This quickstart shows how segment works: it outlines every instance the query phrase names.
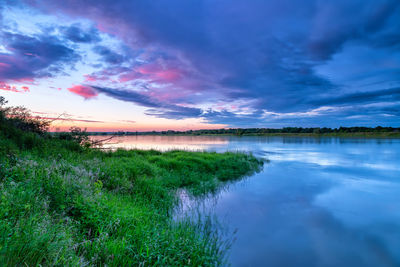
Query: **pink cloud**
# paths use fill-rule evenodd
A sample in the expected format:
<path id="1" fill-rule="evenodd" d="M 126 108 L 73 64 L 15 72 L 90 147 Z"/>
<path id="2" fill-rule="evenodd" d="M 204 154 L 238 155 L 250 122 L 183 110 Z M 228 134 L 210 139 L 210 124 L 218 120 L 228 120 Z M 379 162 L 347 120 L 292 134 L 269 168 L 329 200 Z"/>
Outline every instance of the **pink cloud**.
<path id="1" fill-rule="evenodd" d="M 94 97 L 98 95 L 98 94 L 92 87 L 80 85 L 75 85 L 67 89 L 69 91 L 76 94 L 81 96 L 85 98 L 85 99 L 89 99 Z"/>
<path id="2" fill-rule="evenodd" d="M 35 80 L 33 78 L 27 77 L 25 78 L 13 79 L 13 81 L 21 83 L 26 83 L 33 84 Z"/>
<path id="3" fill-rule="evenodd" d="M 182 75 L 181 71 L 177 69 L 168 67 L 163 67 L 158 64 L 147 64 L 149 65 L 145 65 L 138 68 L 137 71 L 138 72 L 144 75 L 147 75 L 150 79 L 163 81 L 170 82 L 176 81 L 180 79 Z"/>
<path id="4" fill-rule="evenodd" d="M 175 81 L 181 78 L 181 73 L 177 70 L 169 69 L 171 70 L 167 70 L 161 71 L 156 73 L 156 76 L 163 80 L 168 81 Z"/>
<path id="5" fill-rule="evenodd" d="M 0 62 L 0 71 L 3 69 L 11 67 L 10 66 L 10 64 Z"/>
<path id="6" fill-rule="evenodd" d="M 183 75 L 181 71 L 177 69 L 173 68 L 167 69 L 166 67 L 165 69 L 155 64 L 149 64 L 147 65 L 141 66 L 136 69 L 126 73 L 120 75 L 119 80 L 121 82 L 126 82 L 138 79 L 146 79 L 155 82 L 163 83 L 168 82 L 175 82 L 181 79 Z"/>
<path id="7" fill-rule="evenodd" d="M 84 75 L 86 79 L 84 80 L 87 81 L 97 81 L 96 77 L 91 75 Z"/>
<path id="8" fill-rule="evenodd" d="M 85 81 L 90 82 L 103 81 L 108 79 L 107 77 L 103 76 L 101 77 L 97 75 L 93 74 L 86 74 L 85 76 L 84 74 L 85 80 Z"/>
<path id="9" fill-rule="evenodd" d="M 22 86 L 21 89 L 19 89 L 15 86 L 12 86 L 8 84 L 4 83 L 1 83 L 0 81 L 0 90 L 3 90 L 8 91 L 21 93 L 25 92 L 29 92 L 29 87 L 25 86 Z"/>
<path id="10" fill-rule="evenodd" d="M 175 68 L 164 68 L 156 64 L 150 64 L 141 66 L 134 70 L 124 73 L 119 76 L 119 82 L 127 82 L 132 81 L 138 79 L 144 79 L 149 80 L 153 82 L 164 83 L 176 82 L 182 78 L 183 76 L 181 71 Z"/>
<path id="11" fill-rule="evenodd" d="M 144 76 L 139 73 L 135 71 L 130 71 L 132 72 L 129 72 L 120 76 L 119 79 L 120 82 L 127 82 L 129 81 L 138 79 L 143 78 L 143 77 Z"/>

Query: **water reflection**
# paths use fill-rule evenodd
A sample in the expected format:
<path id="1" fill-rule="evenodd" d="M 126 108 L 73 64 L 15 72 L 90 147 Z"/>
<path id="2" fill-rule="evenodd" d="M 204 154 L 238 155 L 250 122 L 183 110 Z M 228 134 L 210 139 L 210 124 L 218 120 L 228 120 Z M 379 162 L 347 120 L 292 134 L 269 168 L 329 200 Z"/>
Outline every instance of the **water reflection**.
<path id="1" fill-rule="evenodd" d="M 144 149 L 148 150 L 153 149 L 162 151 L 173 150 L 177 149 L 180 150 L 206 150 L 214 146 L 219 146 L 226 145 L 229 141 L 222 137 L 196 136 L 164 136 L 148 135 L 146 136 L 136 135 L 134 136 L 118 136 L 114 137 L 111 141 L 104 144 L 104 148 L 113 148 L 136 149 Z M 105 136 L 91 136 L 91 139 L 95 141 L 105 139 Z"/>
<path id="2" fill-rule="evenodd" d="M 264 171 L 249 178 L 231 185 L 213 198 L 193 202 L 189 199 L 184 200 L 184 210 L 188 212 L 195 207 L 214 214 L 232 229 L 238 229 L 229 259 L 233 266 L 400 266 L 400 139 L 297 138 L 267 137 L 212 137 L 208 136 L 192 137 L 140 137 L 135 140 L 136 147 L 170 149 L 174 148 L 201 149 L 220 151 L 232 150 L 249 151 L 260 157 L 268 158 L 272 161 L 264 167 Z"/>

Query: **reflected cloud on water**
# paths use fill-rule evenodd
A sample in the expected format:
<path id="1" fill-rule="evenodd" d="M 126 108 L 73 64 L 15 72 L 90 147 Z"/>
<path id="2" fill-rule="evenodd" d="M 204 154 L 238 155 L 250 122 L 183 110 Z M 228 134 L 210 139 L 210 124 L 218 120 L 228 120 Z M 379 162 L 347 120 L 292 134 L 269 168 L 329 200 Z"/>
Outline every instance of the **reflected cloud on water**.
<path id="1" fill-rule="evenodd" d="M 213 137 L 203 136 L 174 136 L 138 135 L 139 136 L 133 135 L 135 136 L 117 136 L 110 142 L 104 144 L 104 148 L 113 148 L 136 149 L 142 149 L 149 150 L 151 149 L 163 151 L 174 150 L 188 150 L 192 151 L 205 150 L 215 146 L 222 146 L 228 144 L 229 141 L 224 138 Z M 104 136 L 91 136 L 91 140 L 100 140 L 104 139 Z"/>
<path id="2" fill-rule="evenodd" d="M 204 215 L 212 214 L 233 232 L 236 228 L 235 241 L 230 252 L 229 261 L 234 266 L 400 266 L 400 139 L 390 139 L 312 138 L 206 136 L 192 137 L 165 136 L 161 137 L 138 137 L 135 144 L 142 144 L 141 148 L 160 146 L 164 149 L 175 149 L 177 145 L 191 150 L 232 151 L 247 151 L 271 161 L 264 166 L 262 173 L 228 185 L 215 195 L 200 199 L 191 198 L 182 191 L 181 196 L 182 201 L 181 214 L 188 214 L 199 211 Z"/>

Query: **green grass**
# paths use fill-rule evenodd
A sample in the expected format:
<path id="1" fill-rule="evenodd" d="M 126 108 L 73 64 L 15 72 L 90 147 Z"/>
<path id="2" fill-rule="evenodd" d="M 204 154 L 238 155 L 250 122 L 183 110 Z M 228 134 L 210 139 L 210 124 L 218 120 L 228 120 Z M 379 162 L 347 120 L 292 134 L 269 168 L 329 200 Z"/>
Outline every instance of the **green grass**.
<path id="1" fill-rule="evenodd" d="M 177 190 L 183 188 L 196 197 L 218 191 L 226 182 L 248 175 L 260 169 L 263 163 L 250 155 L 239 153 L 222 153 L 173 151 L 162 153 L 157 151 L 121 150 L 106 152 L 83 147 L 71 140 L 61 140 L 49 135 L 42 135 L 23 131 L 0 123 L 0 263 L 6 266 L 155 266 L 210 266 L 223 265 L 226 250 L 223 242 L 208 223 L 186 219 L 177 222 L 172 219 L 173 208 L 178 204 Z"/>

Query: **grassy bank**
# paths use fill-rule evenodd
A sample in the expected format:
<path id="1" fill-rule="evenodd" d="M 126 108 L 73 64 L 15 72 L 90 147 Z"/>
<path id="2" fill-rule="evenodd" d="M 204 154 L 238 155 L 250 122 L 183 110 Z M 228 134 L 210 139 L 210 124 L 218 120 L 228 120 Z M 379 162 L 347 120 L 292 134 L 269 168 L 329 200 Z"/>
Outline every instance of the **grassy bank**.
<path id="1" fill-rule="evenodd" d="M 221 241 L 208 225 L 188 220 L 176 222 L 171 219 L 172 210 L 177 203 L 176 190 L 184 188 L 194 195 L 201 195 L 218 190 L 226 180 L 238 179 L 257 170 L 262 166 L 262 162 L 250 155 L 238 153 L 214 153 L 173 151 L 162 153 L 156 151 L 122 150 L 107 152 L 96 150 L 82 144 L 82 140 L 71 137 L 49 135 L 44 132 L 28 130 L 27 125 L 23 118 L 8 117 L 0 113 L 0 262 L 6 266 L 77 266 L 109 266 L 164 265 L 213 266 L 222 264 L 225 251 Z"/>

